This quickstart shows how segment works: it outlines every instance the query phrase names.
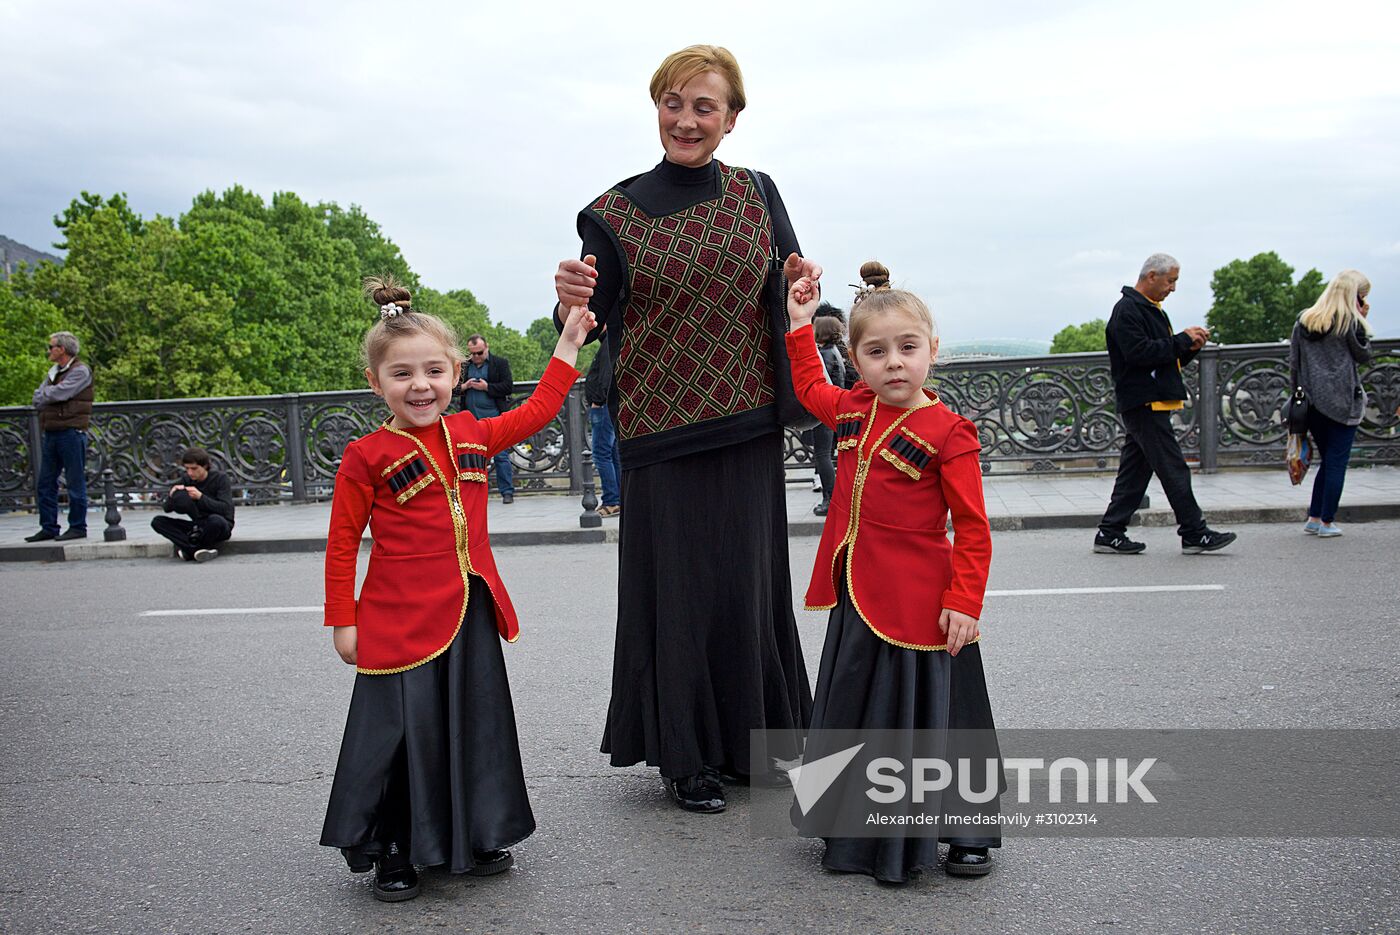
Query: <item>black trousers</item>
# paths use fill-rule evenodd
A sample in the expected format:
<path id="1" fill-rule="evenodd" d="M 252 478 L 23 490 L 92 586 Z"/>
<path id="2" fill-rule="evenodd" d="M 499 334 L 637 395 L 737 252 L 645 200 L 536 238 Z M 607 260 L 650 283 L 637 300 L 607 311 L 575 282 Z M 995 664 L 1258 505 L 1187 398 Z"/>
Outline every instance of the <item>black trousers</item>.
<path id="1" fill-rule="evenodd" d="M 231 538 L 232 524 L 222 516 L 211 515 L 188 520 L 161 515 L 153 518 L 151 524 L 154 531 L 171 541 L 174 545 L 184 553 L 190 553 L 198 549 L 210 549 Z"/>
<path id="2" fill-rule="evenodd" d="M 1119 414 L 1126 433 L 1120 457 L 1120 463 L 1109 505 L 1098 527 L 1105 536 L 1124 534 L 1133 513 L 1140 505 L 1151 477 L 1155 473 L 1161 482 L 1178 524 L 1178 534 L 1184 537 L 1194 537 L 1206 530 L 1206 523 L 1192 491 L 1190 471 L 1172 427 L 1170 411 L 1155 411 L 1146 405 Z"/>
<path id="3" fill-rule="evenodd" d="M 812 430 L 815 468 L 821 482 L 823 499 L 829 501 L 834 493 L 835 474 L 834 449 L 834 430 L 820 424 Z"/>

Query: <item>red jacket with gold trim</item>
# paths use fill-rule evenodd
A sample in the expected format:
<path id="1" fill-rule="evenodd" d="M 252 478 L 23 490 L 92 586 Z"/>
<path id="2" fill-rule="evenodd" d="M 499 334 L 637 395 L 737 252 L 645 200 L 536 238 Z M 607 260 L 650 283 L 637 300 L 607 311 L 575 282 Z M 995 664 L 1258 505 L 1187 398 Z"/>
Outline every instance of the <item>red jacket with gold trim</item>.
<path id="1" fill-rule="evenodd" d="M 481 577 L 492 594 L 499 633 L 510 643 L 519 638 L 517 615 L 496 569 L 487 531 L 487 459 L 543 429 L 559 410 L 579 371 L 553 357 L 533 394 L 519 407 L 496 417 L 479 420 L 468 411 L 439 417 L 440 436 L 432 431 L 421 437 L 386 426 L 347 445 L 336 481 L 326 558 L 325 626 L 357 626 L 357 671 L 367 674 L 388 674 L 412 668 L 438 656 L 452 643 L 467 610 L 469 574 Z M 367 573 L 357 602 L 354 596 L 355 564 L 366 521 L 373 540 Z"/>
<path id="2" fill-rule="evenodd" d="M 945 650 L 946 634 L 939 626 L 940 609 L 947 608 L 980 618 L 991 558 L 991 538 L 983 498 L 977 433 L 974 424 L 951 411 L 926 389 L 924 405 L 905 410 L 882 404 L 864 381 L 847 391 L 829 384 L 809 325 L 787 335 L 795 391 L 805 407 L 836 433 L 838 474 L 806 599 L 807 609 L 829 609 L 836 606 L 844 555 L 845 581 L 854 608 L 877 635 L 891 643 L 910 649 Z M 951 511 L 955 540 L 949 543 L 945 528 Z"/>

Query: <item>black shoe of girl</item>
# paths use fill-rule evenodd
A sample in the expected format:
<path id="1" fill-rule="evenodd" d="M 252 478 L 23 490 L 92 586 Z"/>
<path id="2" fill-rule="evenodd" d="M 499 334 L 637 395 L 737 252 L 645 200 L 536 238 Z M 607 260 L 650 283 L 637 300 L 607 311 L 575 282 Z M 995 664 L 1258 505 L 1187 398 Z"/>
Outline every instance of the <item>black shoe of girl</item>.
<path id="1" fill-rule="evenodd" d="M 681 779 L 662 779 L 672 798 L 681 809 L 692 812 L 709 814 L 723 812 L 727 804 L 724 795 L 724 791 L 715 771 L 707 769 L 699 774 Z"/>
<path id="2" fill-rule="evenodd" d="M 988 849 L 984 847 L 965 847 L 954 845 L 950 847 L 945 864 L 946 874 L 957 876 L 982 876 L 990 873 L 992 867 Z"/>
<path id="3" fill-rule="evenodd" d="M 376 863 L 376 872 L 373 890 L 374 897 L 379 900 L 389 902 L 405 901 L 416 897 L 419 892 L 419 882 L 417 873 L 407 855 L 401 851 L 397 844 L 391 843 L 387 851 Z"/>
<path id="4" fill-rule="evenodd" d="M 476 864 L 466 872 L 474 876 L 487 876 L 503 872 L 507 870 L 514 865 L 514 860 L 510 851 L 501 849 L 489 851 L 473 851 L 473 857 Z"/>

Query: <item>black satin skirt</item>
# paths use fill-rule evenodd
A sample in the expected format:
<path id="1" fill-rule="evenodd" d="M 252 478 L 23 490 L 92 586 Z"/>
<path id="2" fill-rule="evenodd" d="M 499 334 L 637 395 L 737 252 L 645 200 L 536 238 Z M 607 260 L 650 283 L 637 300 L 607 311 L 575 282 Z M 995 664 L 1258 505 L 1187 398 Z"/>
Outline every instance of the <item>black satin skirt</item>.
<path id="1" fill-rule="evenodd" d="M 618 613 L 611 697 L 601 749 L 615 767 L 646 763 L 670 778 L 690 777 L 707 765 L 737 776 L 750 773 L 750 729 L 782 730 L 791 733 L 790 750 L 770 744 L 774 756 L 795 757 L 811 711 L 811 694 L 792 607 L 780 434 L 776 434 L 623 472 Z"/>
<path id="2" fill-rule="evenodd" d="M 811 727 L 813 731 L 855 729 L 890 730 L 953 730 L 989 732 L 975 735 L 985 754 L 999 759 L 995 743 L 994 726 L 978 643 L 965 646 L 955 658 L 946 652 L 905 649 L 885 641 L 873 632 L 852 605 L 843 577 L 837 606 L 831 611 L 819 669 Z M 825 838 L 824 869 L 866 874 L 884 882 L 905 883 L 912 873 L 937 866 L 940 842 L 972 847 L 1001 847 L 999 828 L 978 825 L 975 834 L 944 837 Z M 842 795 L 863 796 L 867 782 L 837 783 L 824 798 Z M 820 735 L 809 735 L 804 761 L 813 762 L 837 750 L 823 750 Z M 800 833 L 814 837 L 811 816 L 805 822 L 794 806 L 794 822 Z M 976 810 L 996 814 L 999 810 L 995 799 Z M 960 806 L 944 802 L 942 808 L 956 811 Z"/>
<path id="3" fill-rule="evenodd" d="M 449 648 L 435 659 L 404 672 L 387 675 L 357 675 L 320 844 L 341 849 L 351 869 L 364 870 L 394 842 L 419 866 L 446 865 L 451 872 L 464 873 L 474 866 L 473 852 L 507 848 L 529 836 L 536 827 L 524 780 L 512 703 L 491 594 L 482 580 L 472 575 L 466 619 Z"/>

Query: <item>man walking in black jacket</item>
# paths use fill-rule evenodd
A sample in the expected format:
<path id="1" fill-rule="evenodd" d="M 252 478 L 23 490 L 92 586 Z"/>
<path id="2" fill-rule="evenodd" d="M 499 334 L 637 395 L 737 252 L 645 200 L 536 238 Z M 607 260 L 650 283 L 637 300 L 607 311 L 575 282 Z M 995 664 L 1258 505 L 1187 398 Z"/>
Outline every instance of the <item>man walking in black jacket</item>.
<path id="1" fill-rule="evenodd" d="M 1126 537 L 1127 525 L 1134 511 L 1139 507 L 1151 476 L 1156 472 L 1175 514 L 1184 553 L 1194 554 L 1222 549 L 1236 539 L 1236 534 L 1209 530 L 1193 493 L 1190 472 L 1172 426 L 1171 411 L 1183 409 L 1187 393 L 1180 369 L 1192 361 L 1208 339 L 1210 331 L 1197 325 L 1175 334 L 1161 303 L 1175 290 L 1180 271 L 1179 263 L 1170 255 L 1159 253 L 1146 259 L 1135 287 L 1124 287 L 1105 330 L 1118 412 L 1126 430 L 1114 489 L 1093 544 L 1096 554 L 1136 554 L 1145 551 L 1146 545 Z"/>
<path id="2" fill-rule="evenodd" d="M 181 466 L 186 474 L 171 489 L 163 504 L 164 511 L 189 515 L 191 519 L 183 520 L 165 516 L 154 517 L 151 524 L 153 529 L 173 543 L 179 556 L 187 561 L 206 562 L 219 554 L 215 547 L 230 538 L 234 522 L 234 507 L 230 481 L 226 475 L 212 467 L 209 454 L 201 448 L 188 448 L 181 455 Z"/>
<path id="3" fill-rule="evenodd" d="M 509 409 L 514 383 L 509 361 L 500 355 L 492 355 L 485 337 L 480 334 L 472 334 L 466 342 L 469 358 L 462 370 L 462 381 L 458 387 L 462 410 L 470 411 L 479 419 L 494 417 Z M 513 504 L 513 468 L 508 449 L 493 456 L 493 465 L 498 487 L 504 504 Z"/>

